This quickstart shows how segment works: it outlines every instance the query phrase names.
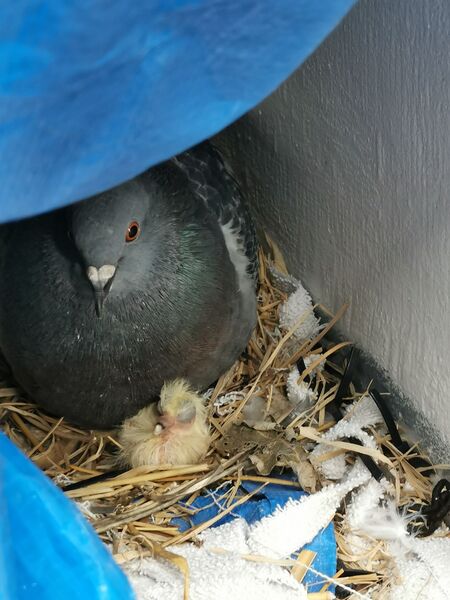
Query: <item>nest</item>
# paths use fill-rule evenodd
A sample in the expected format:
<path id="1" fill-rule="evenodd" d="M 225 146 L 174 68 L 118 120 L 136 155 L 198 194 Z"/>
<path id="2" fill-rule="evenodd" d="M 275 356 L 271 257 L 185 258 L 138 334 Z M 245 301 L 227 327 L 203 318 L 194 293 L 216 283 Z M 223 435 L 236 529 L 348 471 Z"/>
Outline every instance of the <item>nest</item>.
<path id="1" fill-rule="evenodd" d="M 328 333 L 346 310 L 343 306 L 335 315 L 320 307 L 328 319 L 316 337 L 302 343 L 294 336 L 295 328 L 282 332 L 279 325 L 279 307 L 287 298 L 287 293 L 271 274 L 273 270 L 287 275 L 286 267 L 276 246 L 270 242 L 270 257 L 262 252 L 260 257 L 257 328 L 243 355 L 206 395 L 212 434 L 212 445 L 202 464 L 179 467 L 163 466 L 117 471 L 117 457 L 120 447 L 115 431 L 85 431 L 50 416 L 25 399 L 19 389 L 0 382 L 0 414 L 3 430 L 20 449 L 60 487 L 72 486 L 66 495 L 75 500 L 101 538 L 109 545 L 119 565 L 141 556 L 172 556 L 168 548 L 187 541 L 195 542 L 197 535 L 239 505 L 247 501 L 252 495 L 239 493 L 240 483 L 246 480 L 287 485 L 286 480 L 274 474 L 290 467 L 295 469 L 304 490 L 314 492 L 328 483 L 320 473 L 315 471 L 308 459 L 308 450 L 333 423 L 327 416 L 327 408 L 334 400 L 340 384 L 344 366 L 339 359 L 348 342 L 330 343 Z M 351 451 L 350 461 L 359 454 L 371 457 L 385 465 L 395 483 L 397 505 L 423 505 L 431 499 L 432 485 L 424 470 L 413 466 L 410 459 L 422 455 L 416 445 L 405 454 L 398 450 L 385 430 L 374 431 L 379 449 L 363 448 L 351 442 L 335 442 L 327 458 Z M 350 550 L 342 527 L 344 506 L 334 519 L 340 569 L 333 579 L 362 593 L 375 586 L 381 598 L 390 576 L 381 566 L 387 559 L 382 543 L 377 542 L 363 561 Z M 196 511 L 191 505 L 198 495 L 225 482 L 232 483 L 224 488 L 225 507 L 215 518 L 180 533 L 171 523 L 174 517 L 188 518 Z M 305 382 L 318 365 L 325 366 L 313 379 L 313 387 L 317 400 L 312 407 L 299 414 L 286 410 L 286 380 L 294 365 L 300 366 L 300 379 Z M 263 400 L 265 427 L 245 425 L 247 404 L 256 396 Z M 271 453 L 261 452 L 268 440 L 281 442 Z M 356 399 L 366 392 L 350 385 L 348 395 Z M 324 584 L 323 592 L 324 599 L 329 584 Z M 371 562 L 378 567 L 371 571 Z"/>

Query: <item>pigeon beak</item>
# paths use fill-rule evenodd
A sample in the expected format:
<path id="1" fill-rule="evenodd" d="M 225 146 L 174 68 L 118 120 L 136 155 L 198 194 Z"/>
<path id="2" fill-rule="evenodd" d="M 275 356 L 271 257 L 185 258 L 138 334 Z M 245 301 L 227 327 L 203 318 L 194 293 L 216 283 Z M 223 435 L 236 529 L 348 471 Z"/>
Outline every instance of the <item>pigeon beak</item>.
<path id="1" fill-rule="evenodd" d="M 113 265 L 104 265 L 98 269 L 93 266 L 88 266 L 86 273 L 89 280 L 94 290 L 95 298 L 95 307 L 97 316 L 100 317 L 102 313 L 103 305 L 111 287 L 116 271 L 116 267 Z"/>

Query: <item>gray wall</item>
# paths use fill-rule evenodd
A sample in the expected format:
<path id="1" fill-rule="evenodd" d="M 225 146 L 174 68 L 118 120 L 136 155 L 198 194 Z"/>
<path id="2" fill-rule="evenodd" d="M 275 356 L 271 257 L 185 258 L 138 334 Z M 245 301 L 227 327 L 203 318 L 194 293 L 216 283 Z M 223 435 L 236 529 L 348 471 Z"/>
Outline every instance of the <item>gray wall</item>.
<path id="1" fill-rule="evenodd" d="M 266 102 L 217 138 L 220 145 L 226 148 L 262 222 L 281 244 L 293 273 L 299 275 L 316 299 L 335 309 L 347 300 L 352 304 L 342 327 L 345 332 L 376 359 L 413 403 L 413 409 L 426 416 L 446 442 L 450 442 L 450 113 L 450 0 L 362 0 L 303 67 Z M 430 436 L 416 421 L 419 437 Z"/>

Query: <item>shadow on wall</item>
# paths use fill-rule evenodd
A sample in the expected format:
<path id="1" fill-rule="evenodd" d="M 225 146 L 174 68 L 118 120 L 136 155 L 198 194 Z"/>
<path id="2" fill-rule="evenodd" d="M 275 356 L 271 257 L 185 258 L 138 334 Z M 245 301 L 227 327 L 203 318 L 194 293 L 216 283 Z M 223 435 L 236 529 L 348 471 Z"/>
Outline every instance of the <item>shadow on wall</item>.
<path id="1" fill-rule="evenodd" d="M 448 191 L 450 187 L 450 60 L 450 3 L 445 0 L 389 0 L 362 0 L 295 75 L 258 108 L 217 137 L 242 183 L 262 225 L 280 242 L 292 273 L 300 276 L 315 298 L 335 310 L 346 300 L 352 303 L 341 328 L 391 377 L 395 387 L 411 400 L 409 405 L 402 399 L 403 415 L 421 436 L 424 418 L 436 429 L 436 439 L 427 442 L 437 448 L 441 437 L 450 444 L 450 423 L 447 416 L 450 393 L 450 338 L 445 320 L 450 313 L 450 248 Z"/>

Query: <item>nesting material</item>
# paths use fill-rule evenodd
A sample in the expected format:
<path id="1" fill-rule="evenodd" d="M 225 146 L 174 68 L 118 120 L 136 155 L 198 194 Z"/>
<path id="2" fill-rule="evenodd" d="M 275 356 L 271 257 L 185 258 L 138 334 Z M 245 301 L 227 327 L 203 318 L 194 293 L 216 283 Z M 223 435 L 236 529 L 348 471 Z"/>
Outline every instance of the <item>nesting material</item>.
<path id="1" fill-rule="evenodd" d="M 296 366 L 294 367 L 288 375 L 286 386 L 287 390 L 287 396 L 290 402 L 296 406 L 299 412 L 303 412 L 312 407 L 317 399 L 317 395 L 313 389 L 306 383 L 300 380 L 300 374 Z"/>
<path id="2" fill-rule="evenodd" d="M 167 464 L 178 465 L 198 463 L 204 456 L 208 449 L 210 441 L 209 427 L 206 421 L 206 411 L 203 398 L 191 390 L 187 382 L 180 379 L 165 384 L 161 390 L 160 401 L 146 407 L 133 417 L 125 421 L 119 433 L 119 441 L 122 446 L 121 456 L 124 463 L 132 467 Z"/>
<path id="3" fill-rule="evenodd" d="M 4 432 L 61 488 L 72 483 L 81 485 L 65 493 L 75 501 L 112 552 L 117 562 L 140 578 L 139 598 L 146 599 L 143 590 L 154 585 L 165 598 L 163 582 L 175 576 L 186 597 L 191 577 L 191 600 L 204 597 L 195 593 L 197 577 L 194 542 L 213 539 L 213 524 L 251 496 L 242 493 L 241 483 L 248 480 L 286 485 L 273 469 L 293 469 L 305 490 L 312 494 L 301 506 L 290 506 L 232 546 L 225 560 L 223 553 L 227 549 L 216 533 L 217 579 L 223 587 L 244 559 L 252 565 L 250 577 L 264 582 L 261 560 L 277 566 L 287 584 L 286 595 L 304 593 L 291 573 L 292 557 L 277 558 L 313 535 L 311 518 L 301 525 L 300 511 L 320 517 L 315 527 L 333 518 L 342 569 L 329 581 L 324 578 L 322 597 L 327 599 L 330 584 L 353 589 L 354 598 L 445 598 L 436 592 L 443 584 L 447 593 L 450 585 L 440 577 L 448 558 L 448 531 L 442 528 L 427 540 L 418 540 L 414 550 L 409 544 L 380 537 L 381 531 L 364 531 L 364 514 L 377 514 L 384 502 L 403 515 L 403 507 L 423 505 L 430 501 L 433 484 L 426 472 L 410 463 L 413 458 L 422 456 L 416 445 L 405 453 L 397 448 L 365 391 L 350 386 L 348 397 L 352 400 L 341 424 L 335 425 L 326 409 L 334 400 L 342 375 L 342 359 L 335 356 L 346 344 L 333 344 L 324 338 L 345 311 L 345 306 L 320 326 L 307 292 L 288 274 L 279 251 L 273 244 L 270 258 L 260 253 L 258 325 L 243 357 L 201 398 L 178 383 L 164 388 L 159 409 L 155 404 L 127 423 L 121 431 L 85 431 L 50 416 L 24 399 L 19 389 L 0 381 L 0 415 Z M 195 511 L 194 499 L 212 489 L 222 491 L 221 512 L 209 521 L 180 533 L 173 523 L 174 516 L 188 520 Z M 386 480 L 377 484 L 360 462 L 359 456 L 371 457 L 386 473 Z M 308 403 L 293 402 L 295 385 L 307 390 Z M 266 553 L 254 560 L 237 556 L 241 542 L 246 544 L 242 551 Z M 135 467 L 121 473 L 111 473 L 123 457 Z M 277 516 L 290 536 L 280 538 Z M 409 595 L 410 581 L 415 581 L 417 596 Z M 362 441 L 362 447 L 348 440 L 349 435 Z M 247 592 L 249 578 L 238 579 Z M 90 481 L 109 472 L 108 479 Z M 226 597 L 239 597 L 236 588 Z M 184 438 L 180 449 L 173 440 Z M 298 535 L 292 537 L 294 518 Z M 263 593 L 256 597 L 277 598 Z M 173 566 L 168 576 L 167 561 Z"/>
<path id="4" fill-rule="evenodd" d="M 396 563 L 397 577 L 388 591 L 387 600 L 436 600 L 448 600 L 450 587 L 450 575 L 449 571 L 450 557 L 450 540 L 448 536 L 428 539 L 418 539 L 410 538 L 407 549 L 392 541 L 389 545 L 389 552 L 396 557 Z"/>
<path id="5" fill-rule="evenodd" d="M 309 340 L 315 337 L 320 332 L 320 325 L 319 321 L 314 313 L 311 297 L 302 285 L 300 281 L 296 281 L 296 288 L 294 292 L 290 294 L 287 300 L 281 304 L 279 317 L 281 326 L 287 330 L 295 327 L 296 323 L 300 316 L 304 315 L 304 321 L 297 327 L 293 333 L 294 338 L 301 341 Z"/>
<path id="6" fill-rule="evenodd" d="M 359 402 L 353 404 L 348 408 L 347 415 L 322 435 L 322 442 L 318 444 L 310 454 L 310 460 L 313 465 L 320 472 L 328 479 L 333 480 L 340 480 L 344 475 L 346 471 L 346 458 L 344 453 L 327 458 L 333 447 L 326 443 L 329 441 L 335 441 L 346 438 L 355 438 L 361 442 L 365 447 L 376 449 L 377 445 L 375 438 L 365 430 L 375 425 L 380 424 L 383 420 L 380 413 L 370 395 L 364 395 Z"/>
<path id="7" fill-rule="evenodd" d="M 251 528 L 249 539 L 249 543 L 255 553 L 276 558 L 282 558 L 290 555 L 298 548 L 308 543 L 333 519 L 338 508 L 343 499 L 348 493 L 366 482 L 370 479 L 370 473 L 361 462 L 358 460 L 347 476 L 341 483 L 327 486 L 318 492 L 304 497 L 299 502 L 290 502 L 282 509 L 277 510 L 274 514 L 263 519 Z"/>
<path id="8" fill-rule="evenodd" d="M 306 588 L 291 576 L 286 567 L 294 565 L 294 560 L 288 560 L 285 565 L 272 561 L 257 560 L 258 556 L 252 554 L 248 544 L 248 524 L 240 518 L 214 529 L 210 529 L 199 535 L 200 544 L 183 544 L 177 547 L 176 553 L 185 559 L 190 566 L 189 598 L 207 600 L 213 598 L 219 600 L 230 600 L 244 597 L 249 600 L 259 600 L 264 597 L 270 600 L 307 600 Z M 125 567 L 139 600 L 181 600 L 184 587 L 184 579 L 182 573 L 169 562 L 158 562 L 148 558 Z"/>

